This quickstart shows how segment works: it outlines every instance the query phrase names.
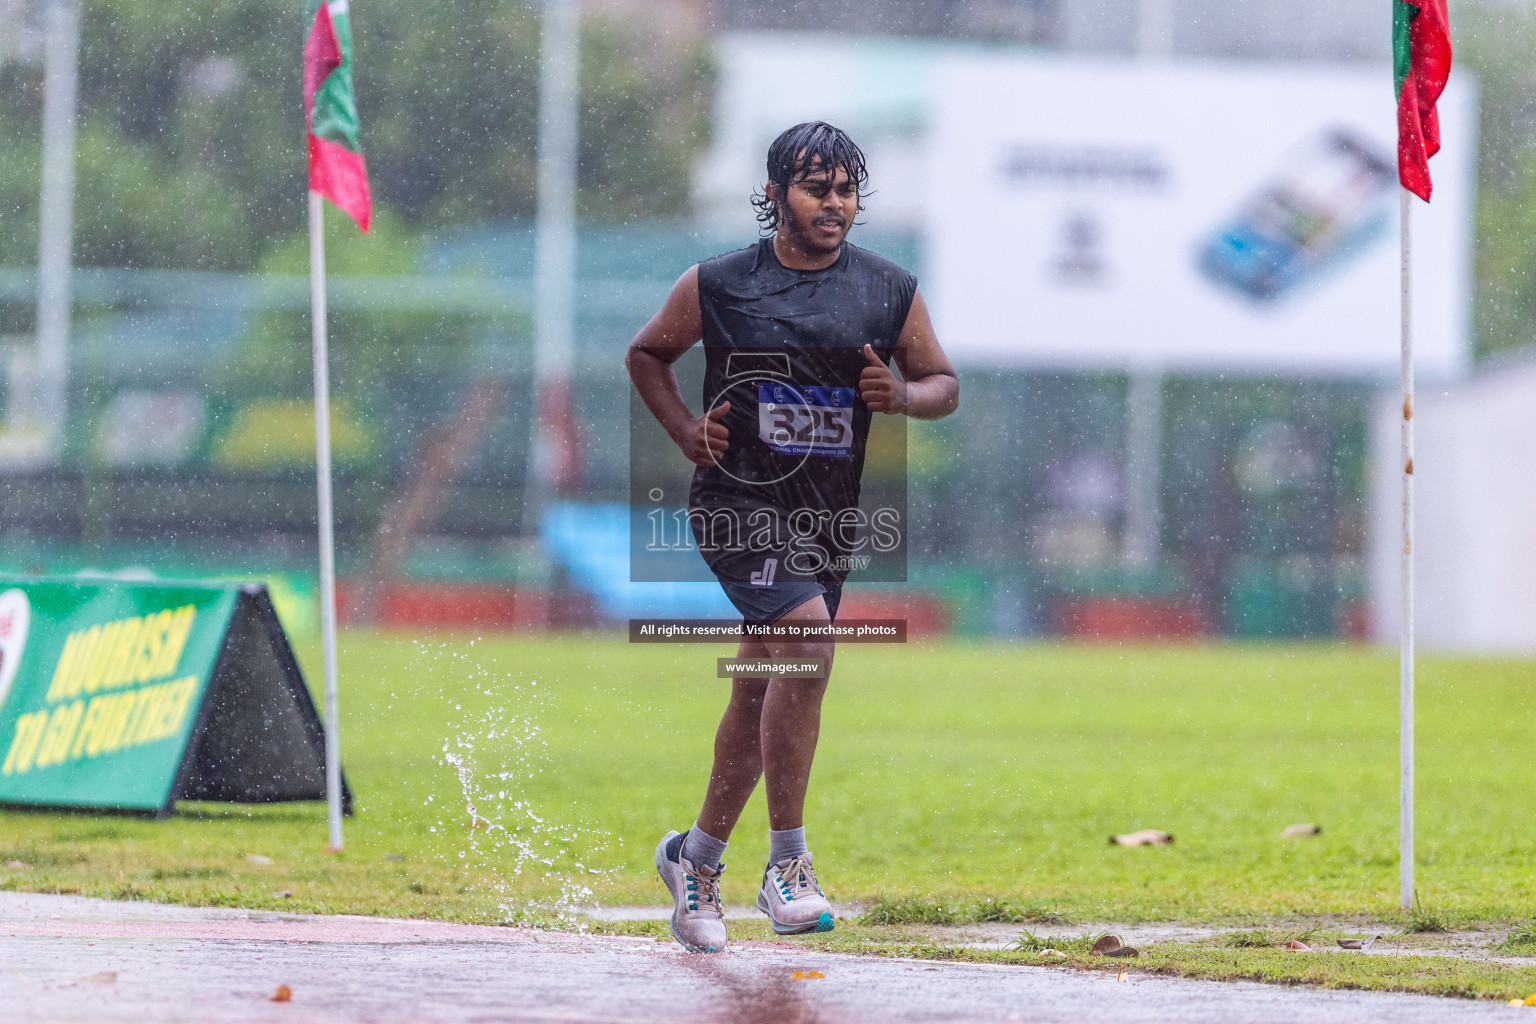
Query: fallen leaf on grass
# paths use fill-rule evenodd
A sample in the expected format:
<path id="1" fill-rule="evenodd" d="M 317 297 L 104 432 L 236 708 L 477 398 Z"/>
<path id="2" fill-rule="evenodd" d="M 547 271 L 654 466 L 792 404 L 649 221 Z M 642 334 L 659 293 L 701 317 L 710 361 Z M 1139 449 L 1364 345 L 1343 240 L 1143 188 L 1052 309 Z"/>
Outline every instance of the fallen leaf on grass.
<path id="1" fill-rule="evenodd" d="M 274 892 L 273 894 L 275 898 L 291 898 L 294 894 L 292 890 L 285 890 L 287 889 Z"/>
<path id="2" fill-rule="evenodd" d="M 1322 831 L 1321 826 L 1311 823 L 1303 823 L 1288 825 L 1282 832 L 1282 837 L 1302 837 L 1319 835 Z"/>
<path id="3" fill-rule="evenodd" d="M 384 857 L 385 861 L 400 862 L 405 860 L 404 855 L 397 853 L 386 853 Z"/>
<path id="4" fill-rule="evenodd" d="M 1110 934 L 1105 934 L 1094 943 L 1090 950 L 1091 955 L 1105 955 L 1121 947 L 1122 943 L 1118 936 Z"/>
<path id="5" fill-rule="evenodd" d="M 1120 958 L 1126 958 L 1139 957 L 1139 950 L 1135 947 L 1123 945 L 1114 949 L 1105 952 L 1104 956 Z"/>
<path id="6" fill-rule="evenodd" d="M 277 988 L 274 994 L 270 997 L 269 1001 L 278 1002 L 286 1002 L 291 1001 L 292 995 L 291 989 L 285 984 L 280 984 Z"/>
<path id="7" fill-rule="evenodd" d="M 1364 948 L 1363 940 L 1355 939 L 1337 939 L 1337 943 L 1342 949 L 1351 950 L 1360 950 Z"/>
<path id="8" fill-rule="evenodd" d="M 1154 829 L 1144 829 L 1135 832 L 1112 835 L 1109 840 L 1112 844 L 1128 847 L 1153 846 L 1164 846 L 1174 843 L 1174 836 L 1170 833 Z"/>
<path id="9" fill-rule="evenodd" d="M 91 984 L 102 985 L 115 983 L 117 976 L 117 972 L 112 972 L 108 971 L 90 975 L 75 979 L 68 984 Z"/>
<path id="10" fill-rule="evenodd" d="M 258 865 L 270 865 L 274 862 L 271 857 L 253 853 L 248 853 L 245 858 L 248 862 Z"/>
<path id="11" fill-rule="evenodd" d="M 1287 944 L 1285 949 L 1295 951 L 1312 951 L 1312 947 L 1296 939 L 1291 939 Z"/>
<path id="12" fill-rule="evenodd" d="M 1067 955 L 1057 949 L 1047 948 L 1039 952 L 1038 956 L 1044 958 L 1063 959 Z"/>

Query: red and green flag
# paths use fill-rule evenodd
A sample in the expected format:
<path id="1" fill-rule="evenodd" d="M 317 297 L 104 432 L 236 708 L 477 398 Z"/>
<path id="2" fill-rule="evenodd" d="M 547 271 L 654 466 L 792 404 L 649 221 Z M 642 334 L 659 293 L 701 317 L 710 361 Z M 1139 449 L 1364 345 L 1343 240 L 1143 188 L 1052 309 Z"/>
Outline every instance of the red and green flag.
<path id="1" fill-rule="evenodd" d="M 371 203 L 367 172 L 359 140 L 358 117 L 352 82 L 351 36 L 347 0 L 307 0 L 309 31 L 304 47 L 304 91 L 307 131 L 310 189 L 323 195 L 348 214 L 366 234 L 370 227 Z"/>
<path id="2" fill-rule="evenodd" d="M 1398 154 L 1399 174 L 1401 185 L 1425 201 L 1430 199 L 1432 187 L 1427 161 L 1440 149 L 1440 134 L 1436 104 L 1446 85 L 1452 59 L 1446 0 L 1393 0 L 1393 57 L 1395 84 L 1398 103 Z"/>

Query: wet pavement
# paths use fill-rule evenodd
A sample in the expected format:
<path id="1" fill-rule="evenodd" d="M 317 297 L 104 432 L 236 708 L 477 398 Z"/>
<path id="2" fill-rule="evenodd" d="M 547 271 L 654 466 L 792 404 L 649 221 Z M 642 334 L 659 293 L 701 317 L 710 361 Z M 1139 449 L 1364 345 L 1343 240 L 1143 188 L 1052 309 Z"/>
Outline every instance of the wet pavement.
<path id="1" fill-rule="evenodd" d="M 1336 992 L 1241 983 L 1223 984 L 1129 975 L 1124 983 L 1109 975 L 1039 967 L 953 964 L 797 951 L 787 944 L 741 943 L 722 956 L 693 956 L 649 939 L 602 937 L 415 921 L 298 915 L 99 901 L 63 896 L 0 893 L 0 1019 L 10 1022 L 376 1022 L 634 1022 L 776 1024 L 842 1024 L 846 1022 L 1221 1022 L 1445 1022 L 1536 1019 L 1536 1011 L 1423 996 Z M 291 1002 L 269 1001 L 280 984 L 291 988 Z"/>

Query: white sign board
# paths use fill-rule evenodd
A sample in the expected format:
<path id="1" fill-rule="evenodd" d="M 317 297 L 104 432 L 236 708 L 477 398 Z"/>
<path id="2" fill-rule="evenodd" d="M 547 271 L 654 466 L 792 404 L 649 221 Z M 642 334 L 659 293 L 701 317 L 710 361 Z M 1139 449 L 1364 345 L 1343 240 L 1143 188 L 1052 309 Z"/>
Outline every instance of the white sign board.
<path id="1" fill-rule="evenodd" d="M 1396 373 L 1399 357 L 1398 192 L 1391 69 L 1105 61 L 976 55 L 948 58 L 935 69 L 929 124 L 925 289 L 945 348 L 961 362 L 1087 368 L 1147 368 L 1367 374 Z M 1454 77 L 1440 104 L 1444 150 L 1430 163 L 1435 186 L 1433 205 L 1414 202 L 1414 332 L 1420 372 L 1427 377 L 1458 375 L 1467 367 L 1476 115 L 1475 87 Z"/>
<path id="2" fill-rule="evenodd" d="M 825 120 L 849 132 L 865 153 L 876 193 L 867 200 L 863 218 L 878 233 L 917 231 L 923 220 L 926 115 L 931 95 L 930 72 L 956 46 L 927 39 L 769 32 L 726 32 L 713 40 L 717 73 L 710 143 L 691 175 L 694 212 L 708 228 L 748 239 L 757 226 L 748 197 L 765 184 L 767 149 L 778 133 L 802 121 Z"/>

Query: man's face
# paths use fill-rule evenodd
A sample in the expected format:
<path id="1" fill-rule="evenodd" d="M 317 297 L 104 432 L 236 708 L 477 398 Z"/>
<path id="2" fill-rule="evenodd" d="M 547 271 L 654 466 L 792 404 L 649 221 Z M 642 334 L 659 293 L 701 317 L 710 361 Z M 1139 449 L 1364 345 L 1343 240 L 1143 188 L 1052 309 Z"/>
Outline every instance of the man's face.
<path id="1" fill-rule="evenodd" d="M 780 229 L 791 235 L 796 242 L 813 251 L 830 252 L 837 250 L 853 224 L 858 205 L 857 186 L 844 167 L 838 167 L 834 175 L 827 175 L 817 160 L 780 197 Z"/>

